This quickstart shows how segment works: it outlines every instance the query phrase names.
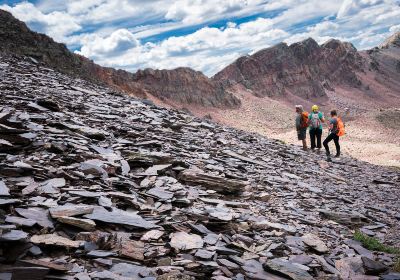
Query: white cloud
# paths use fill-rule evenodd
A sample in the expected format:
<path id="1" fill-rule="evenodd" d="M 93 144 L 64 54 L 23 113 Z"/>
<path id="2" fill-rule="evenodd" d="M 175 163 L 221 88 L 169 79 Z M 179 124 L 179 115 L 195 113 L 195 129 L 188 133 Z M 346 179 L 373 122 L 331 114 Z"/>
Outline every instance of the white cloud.
<path id="1" fill-rule="evenodd" d="M 261 1 L 252 1 L 251 5 L 248 1 L 238 0 L 220 0 L 216 6 L 215 1 L 211 0 L 178 0 L 173 3 L 169 8 L 165 16 L 166 19 L 177 21 L 180 21 L 184 23 L 191 23 L 196 24 L 208 21 L 211 16 L 216 15 L 222 15 L 228 12 L 232 13 L 238 11 L 243 11 L 243 7 L 244 8 L 250 4 L 251 6 L 255 6 Z"/>
<path id="2" fill-rule="evenodd" d="M 84 13 L 81 13 L 81 20 L 86 22 L 95 23 L 109 22 L 115 20 L 123 19 L 131 17 L 136 18 L 141 16 L 143 11 L 133 4 L 128 1 L 124 0 L 116 0 L 112 1 L 98 1 L 103 3 L 100 5 L 96 5 L 93 3 L 86 9 Z M 82 10 L 82 8 L 78 6 L 76 9 Z M 81 2 L 78 2 L 80 6 Z M 96 2 L 95 0 L 91 2 Z"/>
<path id="3" fill-rule="evenodd" d="M 284 28 L 290 29 L 297 24 L 302 23 L 306 23 L 309 21 L 323 17 L 327 17 L 335 15 L 341 4 L 336 1 L 330 1 L 310 0 L 306 1 L 302 0 L 303 1 L 294 1 L 291 6 L 287 9 L 281 14 L 274 18 L 273 17 L 274 24 Z"/>
<path id="4" fill-rule="evenodd" d="M 400 24 L 392 26 L 389 28 L 389 32 L 392 33 L 399 32 L 400 30 Z"/>
<path id="5" fill-rule="evenodd" d="M 311 32 L 315 34 L 323 34 L 329 32 L 334 32 L 338 30 L 339 29 L 339 25 L 337 23 L 329 21 L 325 21 L 323 22 L 317 23 L 316 25 L 307 27 L 307 31 Z"/>
<path id="6" fill-rule="evenodd" d="M 0 8 L 11 11 L 17 18 L 25 21 L 36 30 L 52 36 L 55 40 L 65 42 L 71 48 L 103 65 L 132 70 L 148 67 L 169 69 L 181 66 L 188 66 L 211 75 L 241 55 L 259 50 L 282 41 L 291 43 L 312 37 L 320 44 L 331 38 L 336 38 L 354 43 L 358 48 L 365 49 L 377 45 L 387 36 L 400 28 L 400 11 L 399 0 L 355 0 L 333 1 L 307 0 L 201 0 L 74 0 L 67 1 L 55 0 L 41 0 L 35 5 L 25 1 L 13 6 L 3 4 Z M 156 37 L 167 32 L 179 34 L 182 30 L 186 33 L 190 28 L 195 30 L 185 36 Z M 256 15 L 260 17 L 240 24 L 236 23 L 237 19 Z M 220 23 L 227 21 L 225 26 L 216 28 L 206 26 L 216 22 Z M 153 41 L 145 43 L 149 37 L 153 37 Z M 154 37 L 161 38 L 159 42 L 154 41 Z"/>
<path id="7" fill-rule="evenodd" d="M 55 11 L 61 11 L 65 10 L 67 5 L 70 1 L 58 0 L 38 0 L 35 4 L 35 5 L 41 12 L 46 14 Z M 30 2 L 28 1 L 20 1 L 23 2 Z"/>
<path id="8" fill-rule="evenodd" d="M 52 37 L 57 41 L 62 41 L 63 43 L 66 39 L 66 36 L 74 32 L 78 31 L 82 28 L 76 20 L 71 16 L 67 14 L 62 12 L 56 11 L 46 14 L 42 13 L 39 9 L 32 4 L 27 2 L 22 2 L 12 7 L 8 5 L 1 5 L 0 8 L 1 9 L 11 12 L 15 17 L 29 24 L 34 22 L 37 26 L 41 26 L 39 32 L 45 33 Z"/>
<path id="9" fill-rule="evenodd" d="M 115 31 L 109 36 L 105 38 L 102 38 L 97 35 L 89 36 L 81 40 L 85 43 L 81 49 L 80 53 L 85 56 L 89 57 L 94 58 L 105 56 L 109 56 L 115 54 L 119 54 L 124 51 L 128 49 L 136 47 L 140 44 L 138 40 L 132 35 L 132 33 L 125 29 L 120 29 Z"/>
<path id="10" fill-rule="evenodd" d="M 105 2 L 102 0 L 86 0 L 84 1 L 68 1 L 67 4 L 67 9 L 68 13 L 74 15 L 85 14 L 90 10 L 100 5 Z"/>
<path id="11" fill-rule="evenodd" d="M 309 26 L 302 32 L 294 33 L 284 41 L 291 43 L 311 37 L 315 39 L 318 43 L 322 43 L 331 38 L 336 38 L 343 41 L 351 42 L 359 49 L 367 49 L 372 48 L 378 45 L 394 31 L 390 27 L 400 24 L 400 7 L 398 2 L 389 0 L 383 1 L 368 0 L 362 1 L 349 1 L 345 0 L 337 13 L 341 15 L 336 18 L 327 18 L 323 21 L 313 25 Z"/>
<path id="12" fill-rule="evenodd" d="M 259 49 L 267 46 L 271 43 L 276 43 L 280 41 L 288 35 L 285 31 L 273 28 L 271 20 L 262 18 L 238 25 L 229 24 L 223 29 L 205 27 L 189 35 L 176 37 L 171 37 L 157 44 L 152 43 L 140 44 L 126 51 L 119 56 L 112 58 L 104 55 L 99 51 L 93 47 L 87 48 L 82 48 L 81 54 L 96 57 L 98 62 L 110 66 L 118 66 L 127 69 L 131 69 L 137 67 L 144 68 L 148 67 L 155 68 L 170 69 L 182 66 L 188 66 L 205 72 L 206 74 L 211 75 L 239 56 Z M 107 42 L 114 41 L 109 37 L 92 41 L 94 46 L 99 44 L 102 40 Z"/>
<path id="13" fill-rule="evenodd" d="M 371 6 L 383 3 L 385 1 L 379 0 L 344 0 L 337 14 L 337 18 L 342 18 L 348 16 L 350 16 L 357 13 L 362 9 Z"/>

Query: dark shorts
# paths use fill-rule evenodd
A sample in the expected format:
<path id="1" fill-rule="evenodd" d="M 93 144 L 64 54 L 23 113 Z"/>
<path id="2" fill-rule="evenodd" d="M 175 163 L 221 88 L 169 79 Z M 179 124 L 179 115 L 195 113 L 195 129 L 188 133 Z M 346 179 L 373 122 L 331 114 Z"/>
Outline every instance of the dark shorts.
<path id="1" fill-rule="evenodd" d="M 306 139 L 307 129 L 308 128 L 302 128 L 304 129 L 299 129 L 301 130 L 297 131 L 298 136 L 298 140 L 304 140 Z"/>

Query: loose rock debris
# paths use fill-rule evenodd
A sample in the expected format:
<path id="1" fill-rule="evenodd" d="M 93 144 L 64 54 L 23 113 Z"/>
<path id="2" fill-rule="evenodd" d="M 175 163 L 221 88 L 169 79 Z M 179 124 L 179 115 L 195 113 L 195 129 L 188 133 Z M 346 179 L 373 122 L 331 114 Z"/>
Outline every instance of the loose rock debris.
<path id="1" fill-rule="evenodd" d="M 393 246 L 399 246 L 399 194 L 400 172 L 346 158 L 322 165 L 320 156 L 256 135 L 211 123 L 179 111 L 160 108 L 100 86 L 66 76 L 36 64 L 29 59 L 2 57 L 0 91 L 0 260 L 1 264 L 0 279 L 72 279 L 76 280 L 105 279 L 315 279 L 400 279 L 399 275 L 390 271 L 395 255 L 369 251 L 351 237 L 356 228 Z"/>

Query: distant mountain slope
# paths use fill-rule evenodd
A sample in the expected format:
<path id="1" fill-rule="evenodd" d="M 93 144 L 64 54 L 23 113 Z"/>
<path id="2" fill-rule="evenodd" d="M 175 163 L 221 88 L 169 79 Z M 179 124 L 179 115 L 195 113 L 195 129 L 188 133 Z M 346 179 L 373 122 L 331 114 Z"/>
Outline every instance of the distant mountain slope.
<path id="1" fill-rule="evenodd" d="M 168 100 L 173 100 L 181 104 L 190 104 L 201 105 L 207 107 L 220 107 L 221 104 L 224 107 L 233 108 L 240 105 L 240 101 L 231 94 L 225 91 L 225 90 L 220 82 L 210 79 L 201 72 L 185 67 L 181 67 L 173 70 L 155 70 L 151 69 L 139 70 L 133 75 L 133 80 L 140 84 L 143 89 L 159 99 L 168 103 Z"/>
<path id="2" fill-rule="evenodd" d="M 381 93 L 383 87 L 394 93 L 400 93 L 399 75 L 400 71 L 399 36 L 394 35 L 392 40 L 383 47 L 366 52 L 358 52 L 352 44 L 333 39 L 319 46 L 312 38 L 290 45 L 283 43 L 260 51 L 250 56 L 243 56 L 216 74 L 212 79 L 223 83 L 226 88 L 241 86 L 256 96 L 262 97 L 264 96 L 273 97 L 289 95 L 294 95 L 306 100 L 326 97 L 328 91 L 334 91 L 344 87 L 370 95 L 376 93 Z M 372 75 L 372 79 L 367 78 Z"/>
<path id="3" fill-rule="evenodd" d="M 180 68 L 173 70 L 152 70 L 150 69 L 139 71 L 135 74 L 122 70 L 99 66 L 92 61 L 82 56 L 70 52 L 65 45 L 56 42 L 48 36 L 31 31 L 24 23 L 16 19 L 8 12 L 0 10 L 0 52 L 20 55 L 24 55 L 32 57 L 59 71 L 93 81 L 101 82 L 133 95 L 144 98 L 154 96 L 166 103 L 170 103 L 180 106 L 185 106 L 185 104 L 191 104 L 201 106 L 209 106 L 222 108 L 227 107 L 232 108 L 240 105 L 240 101 L 230 93 L 225 91 L 220 83 L 209 79 L 201 73 L 187 68 Z"/>
<path id="4" fill-rule="evenodd" d="M 240 57 L 210 79 L 200 72 L 183 67 L 172 70 L 156 70 L 150 69 L 140 70 L 134 73 L 101 66 L 84 57 L 70 52 L 64 44 L 57 43 L 46 35 L 33 32 L 22 22 L 14 18 L 10 13 L 0 10 L 0 52 L 30 56 L 59 71 L 92 81 L 103 83 L 138 97 L 156 100 L 162 105 L 191 108 L 201 107 L 203 112 L 213 108 L 239 108 L 242 102 L 237 93 L 248 92 L 258 97 L 269 97 L 291 103 L 303 103 L 334 104 L 338 107 L 368 107 L 372 101 L 377 106 L 393 105 L 400 98 L 400 33 L 395 34 L 379 47 L 368 51 L 357 51 L 352 44 L 333 39 L 321 45 L 311 38 L 289 45 L 282 43 L 259 51 L 252 55 Z"/>
<path id="5" fill-rule="evenodd" d="M 378 48 L 385 49 L 392 47 L 400 47 L 400 32 L 397 32 L 395 33 L 384 41 Z"/>
<path id="6" fill-rule="evenodd" d="M 376 74 L 374 79 L 378 82 L 383 86 L 382 91 L 388 92 L 386 91 L 397 93 L 397 95 L 400 99 L 400 32 L 397 32 L 384 41 L 385 42 L 378 47 L 371 50 L 360 52 L 363 56 L 367 58 L 369 62 L 369 68 L 373 70 Z"/>

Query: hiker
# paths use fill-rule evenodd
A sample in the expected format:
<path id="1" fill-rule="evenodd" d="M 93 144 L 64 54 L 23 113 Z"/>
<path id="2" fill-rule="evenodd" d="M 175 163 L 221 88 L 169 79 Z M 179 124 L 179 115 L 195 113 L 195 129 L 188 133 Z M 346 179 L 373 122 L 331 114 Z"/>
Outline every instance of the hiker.
<path id="1" fill-rule="evenodd" d="M 297 115 L 296 120 L 296 128 L 298 137 L 298 140 L 302 140 L 303 150 L 307 150 L 307 145 L 306 138 L 308 123 L 308 112 L 304 111 L 302 105 L 296 105 L 295 107 Z"/>
<path id="2" fill-rule="evenodd" d="M 317 105 L 313 105 L 312 108 L 312 112 L 309 114 L 308 121 L 310 129 L 309 131 L 311 143 L 311 149 L 314 151 L 315 148 L 317 148 L 319 152 L 322 147 L 321 143 L 322 131 L 323 128 L 322 125 L 325 121 L 324 117 L 322 112 L 319 112 L 319 108 Z"/>
<path id="3" fill-rule="evenodd" d="M 344 125 L 341 119 L 337 117 L 337 112 L 336 110 L 332 110 L 330 114 L 331 118 L 329 122 L 329 134 L 324 141 L 323 144 L 325 148 L 328 161 L 331 161 L 329 146 L 328 147 L 329 142 L 333 140 L 335 144 L 336 149 L 336 153 L 335 157 L 339 157 L 340 155 L 340 150 L 339 137 L 344 135 L 345 133 L 344 129 Z"/>

